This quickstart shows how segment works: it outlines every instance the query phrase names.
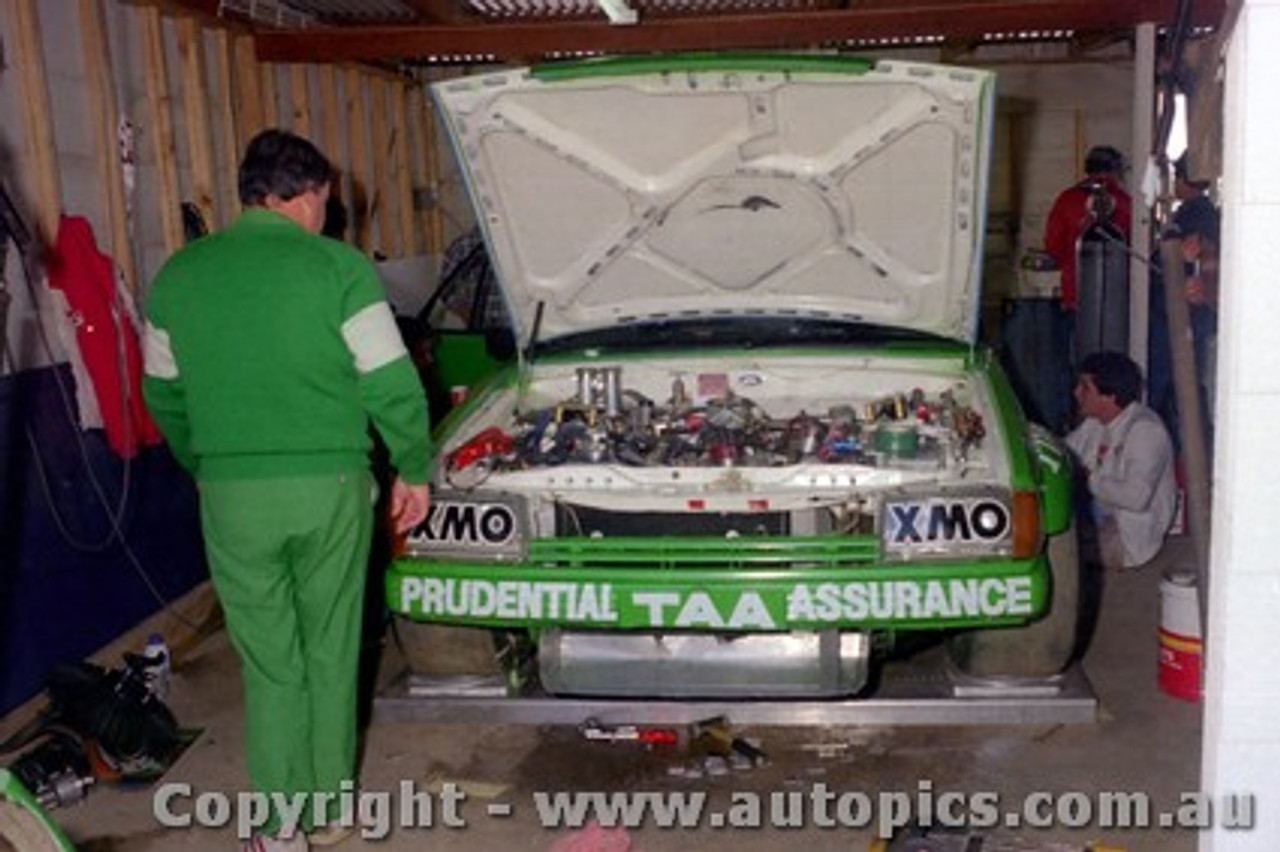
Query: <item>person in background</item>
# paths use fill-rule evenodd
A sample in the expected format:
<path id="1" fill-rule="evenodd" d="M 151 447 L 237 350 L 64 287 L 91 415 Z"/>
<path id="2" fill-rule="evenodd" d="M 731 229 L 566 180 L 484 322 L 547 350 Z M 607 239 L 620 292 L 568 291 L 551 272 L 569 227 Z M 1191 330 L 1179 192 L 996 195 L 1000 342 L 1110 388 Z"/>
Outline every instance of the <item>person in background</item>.
<path id="1" fill-rule="evenodd" d="M 1172 440 L 1159 417 L 1139 401 L 1142 382 L 1139 367 L 1124 354 L 1104 351 L 1091 354 L 1082 361 L 1074 394 L 1083 421 L 1065 439 L 1087 480 L 1101 561 L 1105 568 L 1120 569 L 1139 567 L 1151 561 L 1159 553 L 1176 511 L 1177 491 Z"/>
<path id="2" fill-rule="evenodd" d="M 1083 164 L 1086 176 L 1057 195 L 1048 215 L 1043 240 L 1044 250 L 1058 271 L 1059 281 L 1058 300 L 1037 338 L 1050 352 L 1040 373 L 1045 423 L 1053 432 L 1064 433 L 1071 426 L 1070 396 L 1075 374 L 1076 313 L 1078 301 L 1077 272 L 1080 240 L 1087 230 L 1100 219 L 1111 222 L 1117 237 L 1128 242 L 1131 224 L 1131 199 L 1121 184 L 1124 167 L 1124 157 L 1112 146 L 1097 146 L 1088 151 Z"/>
<path id="3" fill-rule="evenodd" d="M 398 475 L 391 488 L 391 512 L 398 532 L 422 522 L 428 510 L 429 429 L 425 398 L 372 264 L 354 247 L 320 236 L 334 167 L 310 142 L 288 132 L 267 129 L 250 142 L 239 169 L 239 194 L 245 210 L 230 227 L 187 246 L 167 261 L 155 281 L 146 304 L 144 396 L 175 457 L 198 481 L 205 546 L 214 585 L 224 610 L 228 633 L 240 656 L 245 695 L 248 772 L 256 792 L 317 800 L 316 794 L 337 794 L 355 783 L 357 668 L 366 571 L 373 529 L 370 420 L 383 438 Z M 247 852 L 301 852 L 349 834 L 351 814 L 306 811 L 300 825 L 286 824 L 279 812 L 243 846 Z"/>
<path id="4" fill-rule="evenodd" d="M 1044 238 L 1044 248 L 1054 259 L 1060 271 L 1061 297 L 1064 309 L 1069 313 L 1074 312 L 1077 305 L 1077 257 L 1079 240 L 1090 226 L 1099 221 L 1108 221 L 1127 243 L 1131 235 L 1132 201 L 1121 182 L 1124 170 L 1124 158 L 1118 150 L 1109 146 L 1096 146 L 1089 150 L 1084 161 L 1085 179 L 1059 192 L 1047 217 Z"/>
<path id="5" fill-rule="evenodd" d="M 1213 404 L 1219 286 L 1220 213 L 1207 193 L 1208 183 L 1189 180 L 1185 155 L 1175 162 L 1175 195 L 1179 201 L 1165 234 L 1180 239 L 1185 273 L 1184 296 L 1189 308 L 1189 317 L 1201 403 L 1202 417 L 1210 447 Z M 1149 404 L 1163 419 L 1178 446 L 1183 445 L 1174 384 L 1170 333 L 1163 276 L 1157 250 L 1150 279 L 1150 324 L 1148 350 L 1149 378 Z"/>

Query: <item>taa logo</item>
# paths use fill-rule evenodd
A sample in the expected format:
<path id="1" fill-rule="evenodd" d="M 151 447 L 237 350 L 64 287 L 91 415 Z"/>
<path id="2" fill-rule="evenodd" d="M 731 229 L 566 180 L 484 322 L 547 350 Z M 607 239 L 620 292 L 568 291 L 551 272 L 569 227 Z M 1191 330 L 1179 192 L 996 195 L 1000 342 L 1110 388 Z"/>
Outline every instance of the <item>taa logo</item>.
<path id="1" fill-rule="evenodd" d="M 430 506 L 427 517 L 411 534 L 411 539 L 424 542 L 498 546 L 509 542 L 515 533 L 516 525 L 515 515 L 511 508 L 502 504 L 486 504 L 433 501 Z"/>
<path id="2" fill-rule="evenodd" d="M 931 501 L 900 503 L 891 503 L 888 507 L 889 541 L 894 544 L 903 545 L 951 541 L 970 542 L 974 541 L 993 542 L 1004 538 L 1010 531 L 1010 518 L 1008 508 L 1002 503 L 992 498 L 967 501 Z"/>

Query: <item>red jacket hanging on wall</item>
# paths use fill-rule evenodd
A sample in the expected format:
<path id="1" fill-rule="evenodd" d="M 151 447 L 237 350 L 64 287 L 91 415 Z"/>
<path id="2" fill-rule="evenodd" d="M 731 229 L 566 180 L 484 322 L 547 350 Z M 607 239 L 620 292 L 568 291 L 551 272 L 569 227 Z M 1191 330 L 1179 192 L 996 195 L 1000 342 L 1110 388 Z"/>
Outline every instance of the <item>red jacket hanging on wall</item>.
<path id="1" fill-rule="evenodd" d="M 141 392 L 142 360 L 140 354 L 137 329 L 117 289 L 114 261 L 98 249 L 90 223 L 82 217 L 63 215 L 60 220 L 57 237 L 48 264 L 49 286 L 64 293 L 71 311 L 79 349 L 94 388 L 108 442 L 112 449 L 123 458 L 133 458 L 140 447 L 161 443 L 162 438 L 144 405 Z"/>

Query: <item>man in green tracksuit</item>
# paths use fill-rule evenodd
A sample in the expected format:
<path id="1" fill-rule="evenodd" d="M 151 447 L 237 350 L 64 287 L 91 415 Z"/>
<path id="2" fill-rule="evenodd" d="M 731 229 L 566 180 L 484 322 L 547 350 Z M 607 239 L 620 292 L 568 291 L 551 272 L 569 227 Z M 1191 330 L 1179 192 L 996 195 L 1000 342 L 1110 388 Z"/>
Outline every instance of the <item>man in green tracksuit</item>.
<path id="1" fill-rule="evenodd" d="M 364 582 L 373 526 L 369 420 L 380 431 L 397 472 L 390 507 L 398 532 L 418 524 L 427 515 L 429 440 L 425 397 L 371 263 L 346 244 L 319 236 L 334 168 L 312 144 L 289 133 L 269 129 L 251 141 L 239 170 L 239 193 L 246 210 L 232 226 L 183 248 L 163 266 L 146 300 L 144 397 L 178 461 L 198 480 L 206 551 L 231 638 L 241 659 L 245 691 L 248 771 L 257 792 L 290 796 L 350 792 L 355 776 L 357 668 Z M 286 824 L 279 807 L 262 833 L 248 839 L 244 850 L 308 850 L 306 832 L 342 816 L 334 806 L 307 810 L 299 827 Z"/>

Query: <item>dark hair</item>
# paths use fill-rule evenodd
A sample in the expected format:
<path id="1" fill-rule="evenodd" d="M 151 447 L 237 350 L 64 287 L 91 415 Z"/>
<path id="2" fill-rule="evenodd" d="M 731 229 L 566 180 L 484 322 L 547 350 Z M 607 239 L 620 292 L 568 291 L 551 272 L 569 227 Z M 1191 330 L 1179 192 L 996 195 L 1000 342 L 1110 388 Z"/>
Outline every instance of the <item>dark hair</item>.
<path id="1" fill-rule="evenodd" d="M 1120 352 L 1104 351 L 1090 354 L 1082 360 L 1079 370 L 1079 374 L 1092 376 L 1094 385 L 1100 394 L 1114 397 L 1117 404 L 1124 407 L 1139 399 L 1142 386 L 1142 378 L 1140 370 L 1136 363 Z"/>
<path id="2" fill-rule="evenodd" d="M 1208 197 L 1199 196 L 1183 202 L 1173 214 L 1172 223 L 1178 237 L 1184 238 L 1195 235 L 1216 245 L 1220 244 L 1220 212 Z"/>
<path id="3" fill-rule="evenodd" d="M 1090 175 L 1101 174 L 1118 174 L 1122 172 L 1124 167 L 1124 157 L 1116 148 L 1109 146 L 1095 146 L 1088 151 L 1085 158 L 1084 167 L 1086 174 Z"/>
<path id="4" fill-rule="evenodd" d="M 326 201 L 324 221 L 321 230 L 321 235 L 341 241 L 345 239 L 345 235 L 349 224 L 349 218 L 346 206 L 338 195 L 332 193 Z"/>
<path id="5" fill-rule="evenodd" d="M 1188 153 L 1184 151 L 1185 152 L 1173 161 L 1173 169 L 1175 178 L 1184 181 L 1189 181 Z"/>
<path id="6" fill-rule="evenodd" d="M 286 201 L 299 195 L 319 188 L 331 182 L 335 174 L 332 164 L 311 142 L 290 132 L 278 129 L 268 129 L 255 136 L 250 142 L 239 167 L 238 187 L 241 203 L 247 206 L 260 206 L 270 194 Z"/>
<path id="7" fill-rule="evenodd" d="M 1209 188 L 1211 181 L 1202 179 L 1192 179 L 1190 174 L 1189 151 L 1184 151 L 1173 163 L 1173 170 L 1175 179 L 1185 184 L 1196 191 L 1203 192 Z"/>

